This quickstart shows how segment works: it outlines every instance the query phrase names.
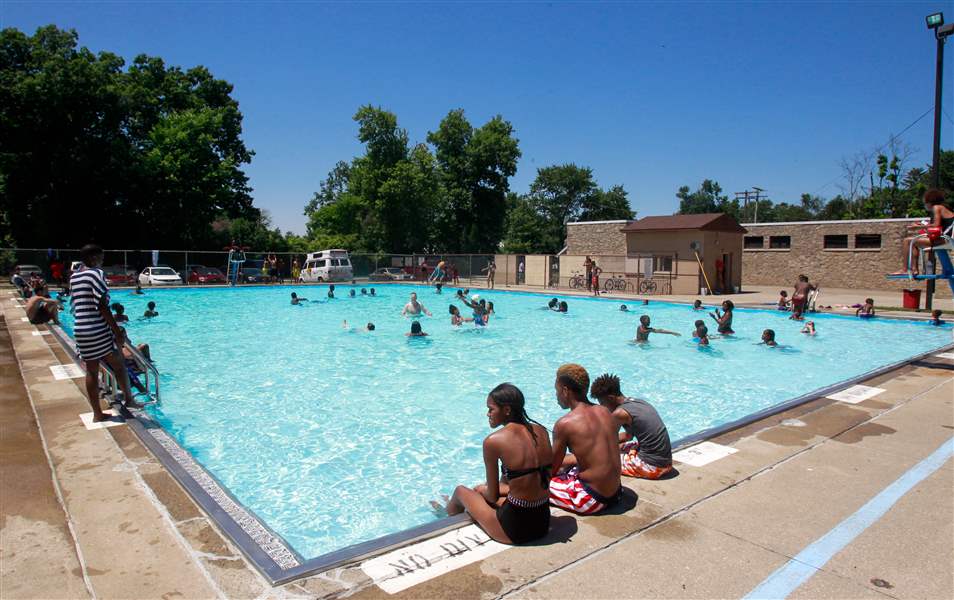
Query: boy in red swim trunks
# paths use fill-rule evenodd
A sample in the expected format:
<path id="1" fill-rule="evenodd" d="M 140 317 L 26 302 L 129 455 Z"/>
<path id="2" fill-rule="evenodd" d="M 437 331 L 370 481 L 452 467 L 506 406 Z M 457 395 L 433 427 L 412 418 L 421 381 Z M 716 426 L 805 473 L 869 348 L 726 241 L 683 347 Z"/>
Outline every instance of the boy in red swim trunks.
<path id="1" fill-rule="evenodd" d="M 586 394 L 589 386 L 589 376 L 582 366 L 575 364 L 564 364 L 557 371 L 555 389 L 559 405 L 570 412 L 558 420 L 553 429 L 553 464 L 551 472 L 558 474 L 550 480 L 550 505 L 579 514 L 594 514 L 614 505 L 621 499 L 620 458 L 617 437 L 618 428 L 607 410 L 588 401 Z M 573 454 L 565 453 L 568 447 L 573 449 Z"/>
<path id="2" fill-rule="evenodd" d="M 626 397 L 621 393 L 619 377 L 608 373 L 600 376 L 594 381 L 590 390 L 590 395 L 598 400 L 601 405 L 610 411 L 617 429 L 624 429 L 618 435 L 622 475 L 653 480 L 660 478 L 672 470 L 672 456 L 671 443 L 668 431 L 657 412 L 646 400 Z"/>

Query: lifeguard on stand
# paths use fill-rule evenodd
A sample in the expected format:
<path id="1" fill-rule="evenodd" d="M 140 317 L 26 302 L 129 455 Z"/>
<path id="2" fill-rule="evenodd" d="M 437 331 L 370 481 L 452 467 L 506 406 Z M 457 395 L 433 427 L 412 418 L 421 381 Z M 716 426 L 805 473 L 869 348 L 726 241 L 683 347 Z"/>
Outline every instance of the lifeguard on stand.
<path id="1" fill-rule="evenodd" d="M 954 293 L 954 265 L 951 258 L 950 252 L 954 251 L 954 212 L 946 206 L 943 191 L 936 189 L 930 189 L 924 195 L 925 209 L 930 213 L 931 218 L 908 227 L 916 234 L 905 239 L 903 243 L 907 246 L 906 259 L 906 269 L 887 276 L 890 280 L 946 280 Z M 938 274 L 921 274 L 920 259 L 925 251 L 934 253 L 942 271 Z"/>
<path id="2" fill-rule="evenodd" d="M 231 285 L 234 286 L 237 284 L 240 271 L 246 259 L 245 252 L 249 247 L 238 246 L 233 238 L 230 245 L 223 249 L 228 251 L 227 272 L 226 277 Z"/>

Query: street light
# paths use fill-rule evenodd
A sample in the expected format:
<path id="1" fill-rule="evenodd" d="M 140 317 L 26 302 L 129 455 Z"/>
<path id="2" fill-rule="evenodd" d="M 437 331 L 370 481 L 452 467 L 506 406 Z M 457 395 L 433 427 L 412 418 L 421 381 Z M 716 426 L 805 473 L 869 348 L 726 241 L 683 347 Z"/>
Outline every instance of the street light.
<path id="1" fill-rule="evenodd" d="M 937 42 L 936 62 L 934 116 L 933 154 L 932 166 L 933 172 L 932 183 L 933 188 L 940 188 L 940 136 L 941 130 L 942 94 L 944 45 L 947 37 L 954 33 L 954 24 L 944 24 L 943 13 L 939 12 L 926 16 L 926 22 L 927 28 L 933 31 Z M 935 280 L 931 279 L 927 281 L 925 309 L 931 311 L 933 303 L 933 296 L 935 289 Z M 928 272 L 933 274 L 936 268 L 933 253 L 928 253 Z"/>

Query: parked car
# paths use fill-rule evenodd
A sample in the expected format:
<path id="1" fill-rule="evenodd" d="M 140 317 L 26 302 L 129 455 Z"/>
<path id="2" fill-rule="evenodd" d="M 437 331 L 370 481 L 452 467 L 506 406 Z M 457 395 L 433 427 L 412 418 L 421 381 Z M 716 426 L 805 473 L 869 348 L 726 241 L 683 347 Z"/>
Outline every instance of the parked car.
<path id="1" fill-rule="evenodd" d="M 212 267 L 208 267 L 201 265 L 188 265 L 186 269 L 188 273 L 188 284 L 208 284 L 219 283 L 223 284 L 227 282 L 225 275 L 219 269 Z"/>
<path id="2" fill-rule="evenodd" d="M 16 266 L 20 269 L 20 274 L 24 279 L 28 279 L 34 273 L 41 277 L 44 277 L 44 273 L 41 267 L 31 264 L 21 264 Z"/>
<path id="3" fill-rule="evenodd" d="M 113 265 L 115 266 L 104 267 L 103 269 L 107 282 L 111 286 L 131 286 L 135 284 L 135 279 L 134 275 L 131 275 L 123 265 Z"/>
<path id="4" fill-rule="evenodd" d="M 309 253 L 304 266 L 300 274 L 300 281 L 305 282 L 320 282 L 349 280 L 353 278 L 353 270 L 348 251 L 341 249 L 333 249 Z"/>
<path id="5" fill-rule="evenodd" d="M 180 275 L 176 271 L 169 267 L 160 267 L 147 267 L 139 274 L 139 283 L 142 285 L 182 285 L 182 280 Z"/>
<path id="6" fill-rule="evenodd" d="M 383 267 L 377 269 L 369 275 L 369 280 L 374 281 L 394 281 L 413 280 L 413 276 L 400 267 L 391 267 L 389 268 Z"/>
<path id="7" fill-rule="evenodd" d="M 240 272 L 240 281 L 244 283 L 266 283 L 270 281 L 270 279 L 267 275 L 263 274 L 260 268 L 248 267 L 243 267 Z"/>

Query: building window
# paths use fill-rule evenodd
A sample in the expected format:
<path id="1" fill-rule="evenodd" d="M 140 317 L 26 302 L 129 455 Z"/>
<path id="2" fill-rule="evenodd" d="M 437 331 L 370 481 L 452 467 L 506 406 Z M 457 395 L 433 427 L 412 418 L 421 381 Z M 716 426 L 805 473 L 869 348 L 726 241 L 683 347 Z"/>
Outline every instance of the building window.
<path id="1" fill-rule="evenodd" d="M 664 272 L 668 273 L 672 272 L 673 260 L 673 256 L 653 256 L 653 272 Z"/>
<path id="2" fill-rule="evenodd" d="M 855 239 L 855 248 L 862 249 L 881 249 L 881 234 L 856 234 Z"/>
<path id="3" fill-rule="evenodd" d="M 763 248 L 764 244 L 764 236 L 744 236 L 744 248 L 749 249 L 759 249 Z"/>
<path id="4" fill-rule="evenodd" d="M 770 248 L 779 249 L 791 249 L 791 236 L 770 236 L 769 245 Z"/>
<path id="5" fill-rule="evenodd" d="M 824 249 L 848 249 L 848 235 L 824 235 Z"/>

